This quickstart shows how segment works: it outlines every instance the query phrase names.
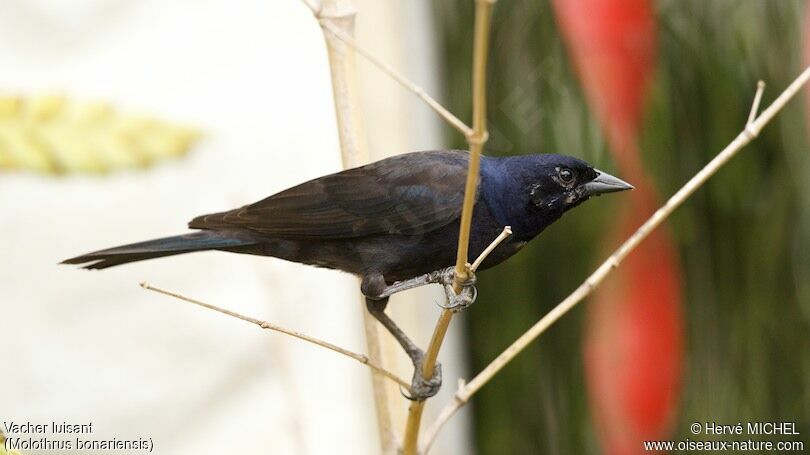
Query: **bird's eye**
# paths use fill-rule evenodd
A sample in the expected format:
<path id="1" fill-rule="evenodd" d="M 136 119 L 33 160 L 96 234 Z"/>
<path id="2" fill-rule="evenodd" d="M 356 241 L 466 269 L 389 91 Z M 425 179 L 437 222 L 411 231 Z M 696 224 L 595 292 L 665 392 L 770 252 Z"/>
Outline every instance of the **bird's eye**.
<path id="1" fill-rule="evenodd" d="M 574 174 L 570 169 L 566 168 L 562 168 L 558 170 L 558 175 L 562 183 L 567 185 L 573 183 L 574 179 L 575 179 Z"/>

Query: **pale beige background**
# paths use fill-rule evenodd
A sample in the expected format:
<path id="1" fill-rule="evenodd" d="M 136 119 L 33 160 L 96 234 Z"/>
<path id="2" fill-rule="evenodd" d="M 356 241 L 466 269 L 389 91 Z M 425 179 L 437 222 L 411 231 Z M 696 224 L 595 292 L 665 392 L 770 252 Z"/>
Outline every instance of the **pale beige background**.
<path id="1" fill-rule="evenodd" d="M 77 176 L 61 177 L 0 173 L 0 315 L 4 362 L 0 373 L 1 420 L 93 422 L 98 437 L 153 437 L 157 453 L 377 453 L 378 447 L 368 370 L 335 354 L 140 289 L 136 283 L 144 281 L 285 325 L 359 351 L 365 351 L 355 279 L 346 275 L 263 258 L 217 253 L 203 253 L 141 263 L 97 273 L 54 265 L 63 258 L 99 248 L 182 232 L 187 221 L 195 215 L 248 203 L 309 178 L 340 169 L 327 63 L 322 36 L 308 9 L 296 0 L 229 1 L 0 0 L 0 91 L 15 93 L 65 92 L 73 98 L 110 101 L 126 109 L 193 125 L 206 132 L 206 140 L 186 159 L 143 172 L 126 172 L 107 177 Z M 433 92 L 438 85 L 429 1 L 360 1 L 359 40 Z M 358 62 L 370 148 L 374 157 L 440 146 L 438 120 L 414 99 L 364 62 Z M 395 317 L 425 345 L 438 312 L 432 302 L 441 298 L 435 290 L 422 290 L 394 301 Z M 448 399 L 463 368 L 459 345 L 460 321 L 455 322 L 442 355 L 446 381 L 443 396 L 427 407 L 433 412 Z M 469 453 L 464 416 L 447 428 L 434 453 Z M 403 399 L 398 406 L 400 420 L 407 406 Z M 398 371 L 409 376 L 407 362 Z"/>

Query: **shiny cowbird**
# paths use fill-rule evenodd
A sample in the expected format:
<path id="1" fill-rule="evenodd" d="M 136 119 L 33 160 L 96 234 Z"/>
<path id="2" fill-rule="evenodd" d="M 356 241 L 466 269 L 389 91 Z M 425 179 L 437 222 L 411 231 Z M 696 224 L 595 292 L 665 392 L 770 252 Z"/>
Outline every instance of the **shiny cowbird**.
<path id="1" fill-rule="evenodd" d="M 409 398 L 422 400 L 436 393 L 441 383 L 440 368 L 431 380 L 422 380 L 421 369 L 423 353 L 384 312 L 389 296 L 398 291 L 429 283 L 450 284 L 455 257 L 469 154 L 462 151 L 428 151 L 399 155 L 363 166 L 314 179 L 238 209 L 196 217 L 188 224 L 195 232 L 106 249 L 65 260 L 66 264 L 83 264 L 86 269 L 100 269 L 136 261 L 205 250 L 216 250 L 266 256 L 348 272 L 362 278 L 361 288 L 369 310 L 397 339 L 411 358 L 415 369 Z M 469 246 L 470 257 L 475 258 L 498 236 L 505 226 L 511 226 L 513 234 L 489 255 L 478 269 L 490 267 L 510 257 L 568 210 L 596 195 L 628 189 L 632 186 L 575 158 L 552 153 L 499 158 L 482 157 Z M 466 298 L 458 298 L 457 306 L 467 306 L 474 298 L 472 282 L 465 288 Z"/>

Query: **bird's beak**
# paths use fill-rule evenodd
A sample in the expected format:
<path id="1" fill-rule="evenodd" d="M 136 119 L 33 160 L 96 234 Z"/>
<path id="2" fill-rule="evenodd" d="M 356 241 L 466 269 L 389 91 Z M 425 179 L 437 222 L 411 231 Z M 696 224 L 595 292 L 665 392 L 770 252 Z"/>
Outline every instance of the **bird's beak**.
<path id="1" fill-rule="evenodd" d="M 634 189 L 634 186 L 618 178 L 599 170 L 594 169 L 597 173 L 597 177 L 591 181 L 583 185 L 586 195 L 590 196 L 594 196 L 606 193 L 622 191 L 632 189 Z"/>

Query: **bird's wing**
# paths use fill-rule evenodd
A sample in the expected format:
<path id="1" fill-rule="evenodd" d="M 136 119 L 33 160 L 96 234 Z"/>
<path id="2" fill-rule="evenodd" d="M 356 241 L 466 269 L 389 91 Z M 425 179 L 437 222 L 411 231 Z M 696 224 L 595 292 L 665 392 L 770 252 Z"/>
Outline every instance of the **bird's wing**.
<path id="1" fill-rule="evenodd" d="M 300 239 L 324 239 L 351 238 L 382 234 L 418 235 L 448 224 L 460 216 L 468 158 L 466 153 L 457 151 L 414 152 L 393 157 L 360 167 L 314 179 L 276 194 L 256 203 L 232 211 L 201 216 L 191 221 L 188 227 L 201 229 L 236 228 L 249 230 L 283 238 Z"/>

